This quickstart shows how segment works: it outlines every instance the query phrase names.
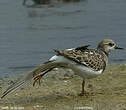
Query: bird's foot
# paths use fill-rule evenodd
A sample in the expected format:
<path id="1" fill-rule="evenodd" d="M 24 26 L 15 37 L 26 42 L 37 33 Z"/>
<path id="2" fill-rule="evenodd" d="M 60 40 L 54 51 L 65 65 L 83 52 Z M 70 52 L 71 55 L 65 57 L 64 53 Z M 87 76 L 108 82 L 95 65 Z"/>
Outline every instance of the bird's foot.
<path id="1" fill-rule="evenodd" d="M 39 75 L 34 78 L 33 86 L 35 86 L 36 82 L 38 81 L 39 85 L 40 85 L 40 81 L 42 77 L 42 75 Z"/>
<path id="2" fill-rule="evenodd" d="M 81 96 L 94 96 L 94 93 L 89 92 L 85 91 L 83 92 L 82 92 L 78 95 Z"/>
<path id="3" fill-rule="evenodd" d="M 78 96 L 84 96 L 85 94 L 81 92 L 81 93 L 78 94 Z"/>

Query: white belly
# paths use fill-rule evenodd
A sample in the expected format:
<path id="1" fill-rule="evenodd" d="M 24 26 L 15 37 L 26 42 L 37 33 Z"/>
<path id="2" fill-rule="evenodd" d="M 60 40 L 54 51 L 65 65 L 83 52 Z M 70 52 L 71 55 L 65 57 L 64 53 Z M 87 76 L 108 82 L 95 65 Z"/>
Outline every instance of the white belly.
<path id="1" fill-rule="evenodd" d="M 82 65 L 78 64 L 77 65 L 73 65 L 73 68 L 71 68 L 75 73 L 76 74 L 77 74 L 83 78 L 83 79 L 87 79 L 94 78 L 101 74 L 102 72 L 102 70 L 98 71 L 94 71 L 90 68 L 88 68 Z"/>
<path id="2" fill-rule="evenodd" d="M 92 69 L 85 66 L 77 63 L 74 61 L 68 59 L 62 56 L 58 56 L 57 55 L 53 56 L 53 57 L 49 59 L 49 61 L 53 61 L 53 60 L 57 62 L 64 62 L 69 64 L 69 67 L 68 68 L 72 69 L 75 73 L 76 74 L 80 76 L 84 79 L 89 78 L 93 78 L 101 74 L 103 70 L 97 71 L 93 71 Z"/>

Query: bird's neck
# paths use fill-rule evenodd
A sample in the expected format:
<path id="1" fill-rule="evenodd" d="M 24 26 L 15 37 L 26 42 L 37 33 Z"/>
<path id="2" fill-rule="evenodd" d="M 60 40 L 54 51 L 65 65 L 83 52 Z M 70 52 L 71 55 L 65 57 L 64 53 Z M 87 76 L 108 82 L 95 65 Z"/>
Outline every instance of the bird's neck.
<path id="1" fill-rule="evenodd" d="M 109 52 L 111 51 L 108 51 L 102 48 L 96 48 L 101 51 L 108 57 L 109 56 Z"/>
<path id="2" fill-rule="evenodd" d="M 108 63 L 108 60 L 109 52 L 107 52 L 103 49 L 99 48 L 96 49 L 99 50 L 103 56 L 104 58 L 104 60 L 107 66 Z"/>

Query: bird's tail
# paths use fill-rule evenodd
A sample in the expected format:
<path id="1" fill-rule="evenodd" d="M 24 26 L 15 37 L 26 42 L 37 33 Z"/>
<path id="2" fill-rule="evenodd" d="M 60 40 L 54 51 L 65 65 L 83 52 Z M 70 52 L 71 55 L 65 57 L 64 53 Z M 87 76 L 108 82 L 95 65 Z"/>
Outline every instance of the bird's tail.
<path id="1" fill-rule="evenodd" d="M 11 93 L 14 92 L 14 91 L 22 86 L 30 80 L 41 73 L 43 73 L 43 75 L 46 71 L 46 74 L 48 70 L 53 68 L 60 67 L 65 67 L 67 64 L 63 62 L 60 62 L 51 61 L 47 62 L 34 69 L 34 70 L 28 73 L 26 73 L 28 74 L 24 77 L 19 81 L 18 81 L 7 88 L 7 90 L 2 94 L 1 98 L 2 98 Z"/>

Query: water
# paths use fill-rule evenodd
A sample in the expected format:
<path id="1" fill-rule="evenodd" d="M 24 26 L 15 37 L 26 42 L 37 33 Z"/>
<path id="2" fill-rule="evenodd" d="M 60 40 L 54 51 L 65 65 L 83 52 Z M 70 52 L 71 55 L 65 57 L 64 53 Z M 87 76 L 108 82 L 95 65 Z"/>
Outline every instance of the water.
<path id="1" fill-rule="evenodd" d="M 126 8 L 126 0 L 88 0 L 82 1 L 78 3 L 70 3 L 56 4 L 54 7 L 44 6 L 41 8 L 30 8 L 22 6 L 22 1 L 16 0 L 10 1 L 12 0 L 1 0 L 0 3 L 0 75 L 3 76 L 15 74 L 19 74 L 22 72 L 28 71 L 48 60 L 54 53 L 52 49 L 62 49 L 74 47 L 84 45 L 91 44 L 91 49 L 94 45 L 96 47 L 97 43 L 101 40 L 105 38 L 111 38 L 116 42 L 122 47 L 126 48 L 126 16 L 125 12 Z M 110 63 L 126 63 L 126 51 L 113 51 L 110 56 Z"/>

